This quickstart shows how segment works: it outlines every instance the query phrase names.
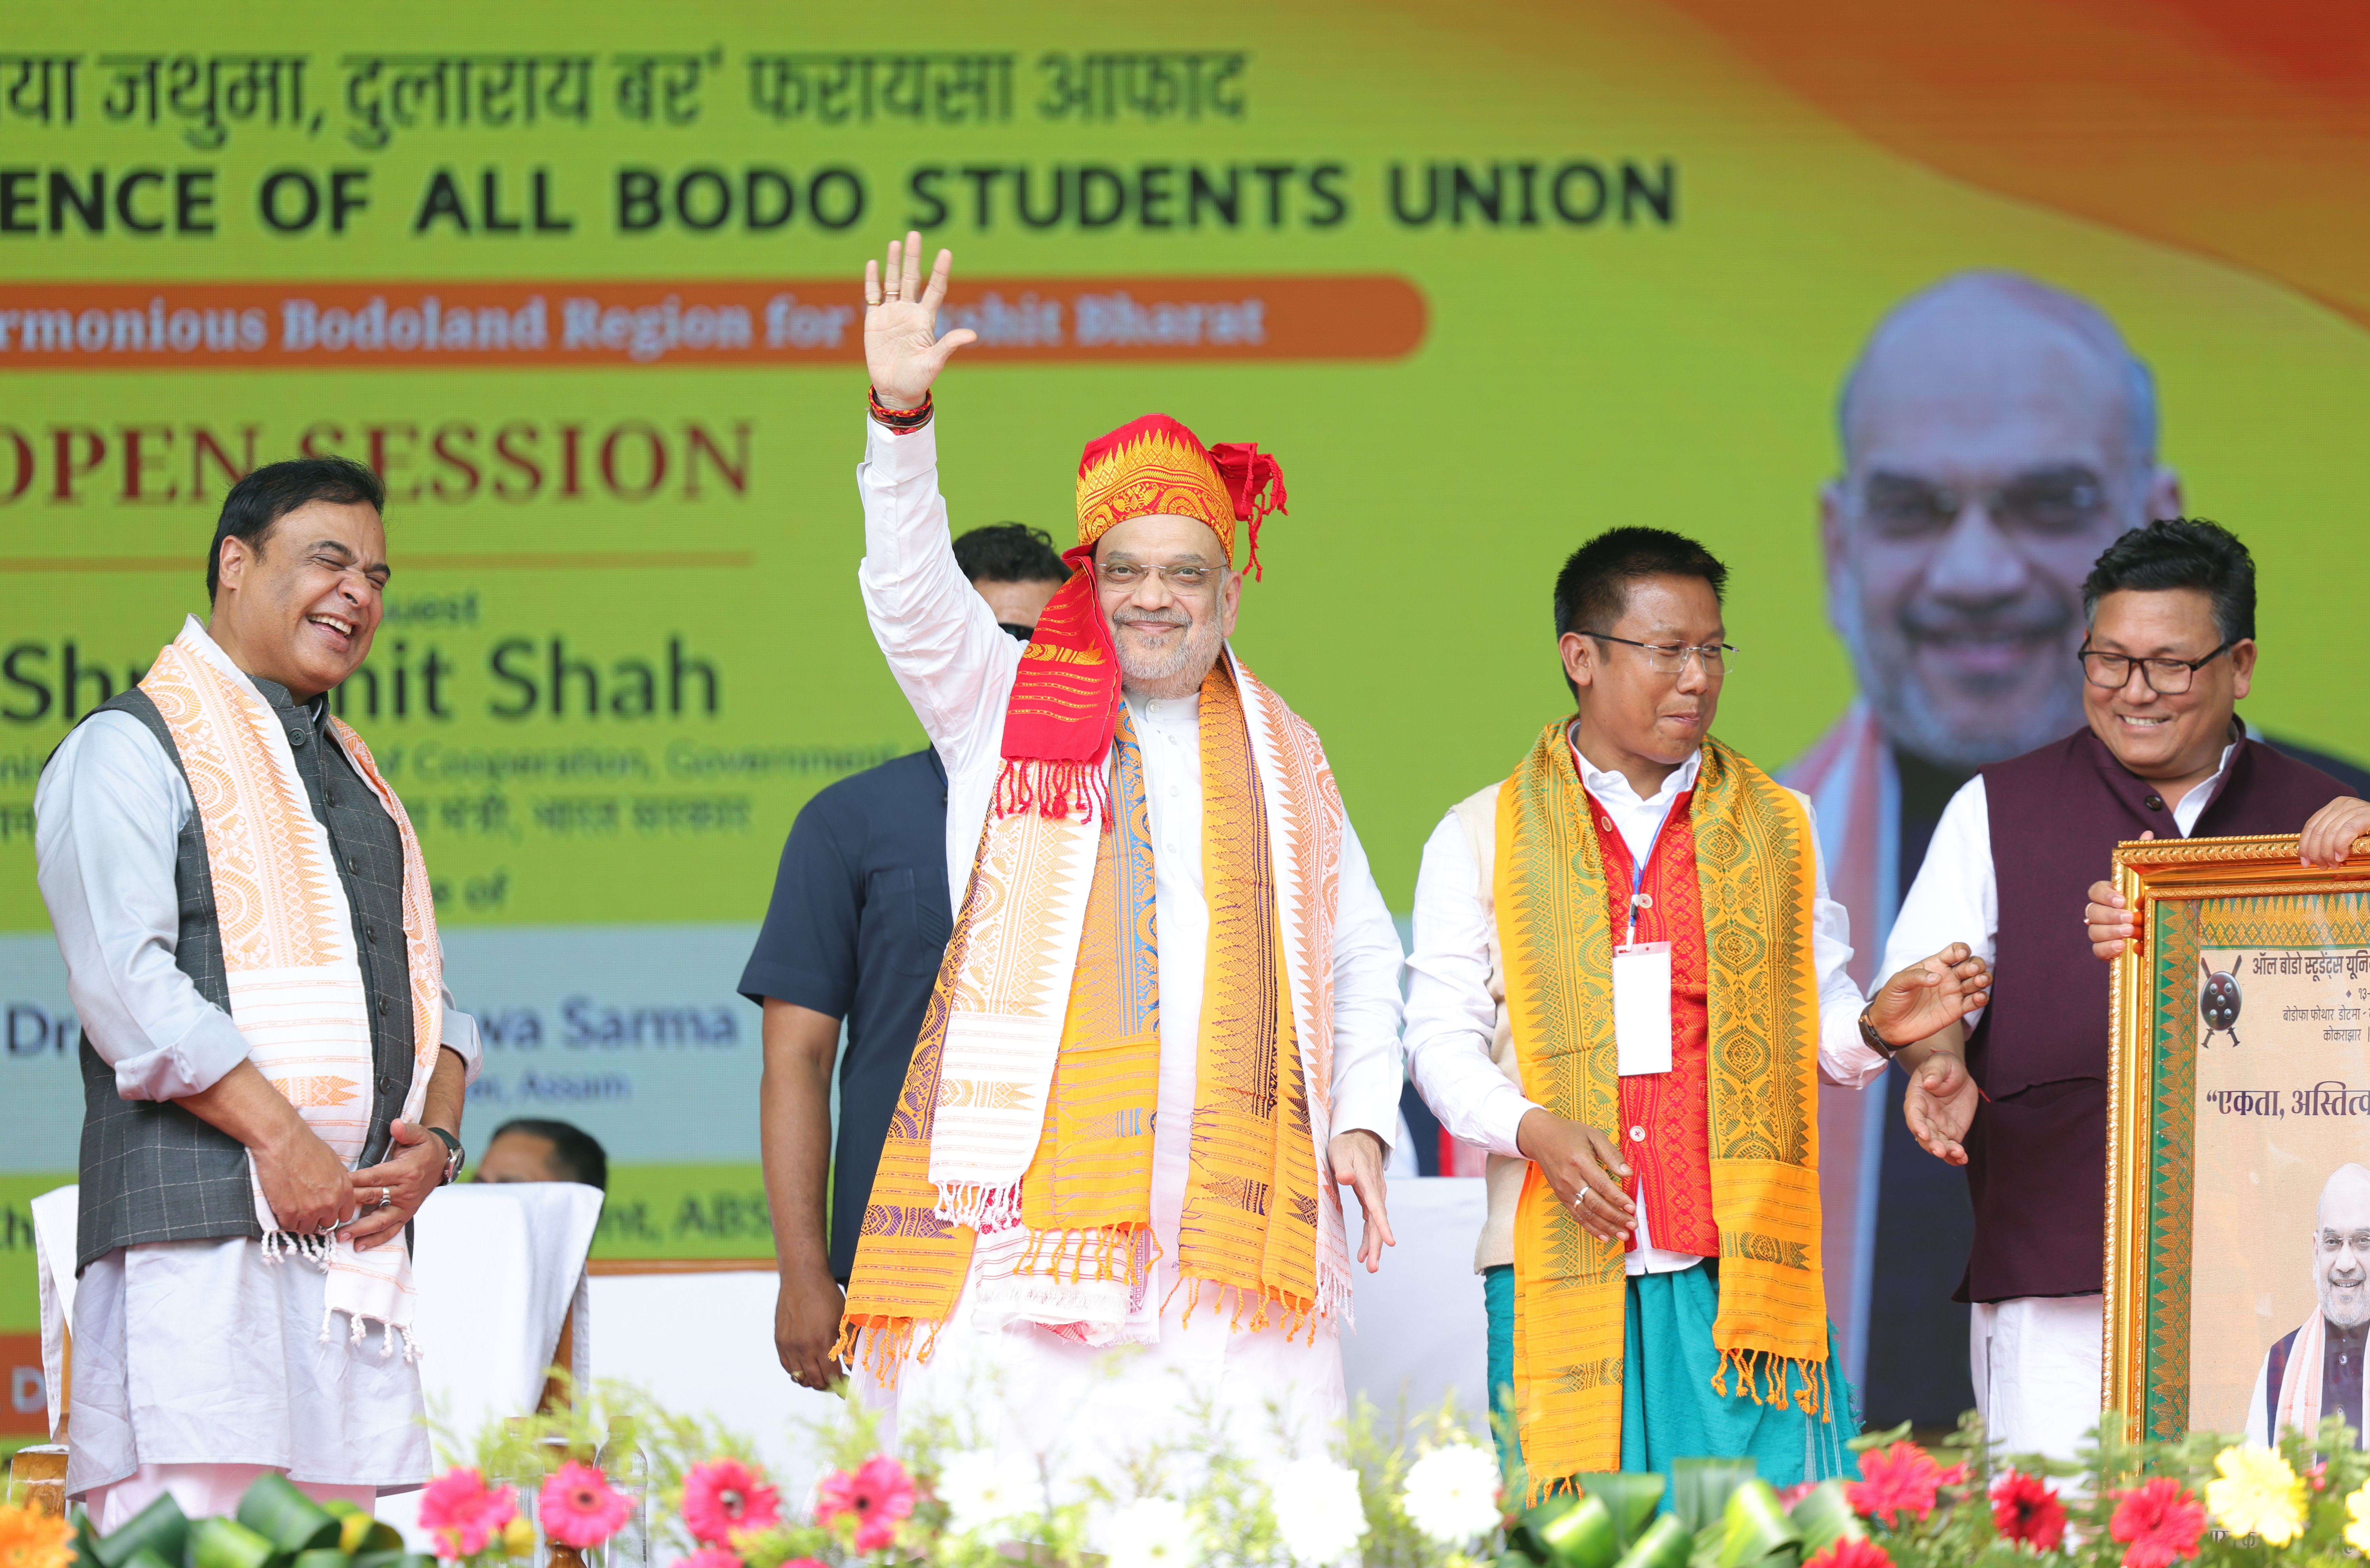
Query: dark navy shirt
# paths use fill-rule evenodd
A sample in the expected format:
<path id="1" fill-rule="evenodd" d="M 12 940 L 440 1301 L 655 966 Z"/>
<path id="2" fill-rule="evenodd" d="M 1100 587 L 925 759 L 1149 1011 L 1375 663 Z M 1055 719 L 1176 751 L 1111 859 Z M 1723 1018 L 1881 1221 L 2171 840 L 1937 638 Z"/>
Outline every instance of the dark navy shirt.
<path id="1" fill-rule="evenodd" d="M 765 921 L 738 989 L 754 1003 L 770 997 L 846 1020 L 846 1039 L 839 1067 L 839 1112 L 830 1207 L 829 1249 L 832 1272 L 844 1284 L 850 1275 L 864 1213 L 884 1142 L 951 928 L 945 849 L 946 778 L 936 752 L 924 749 L 844 779 L 817 793 L 799 813 L 786 844 Z"/>

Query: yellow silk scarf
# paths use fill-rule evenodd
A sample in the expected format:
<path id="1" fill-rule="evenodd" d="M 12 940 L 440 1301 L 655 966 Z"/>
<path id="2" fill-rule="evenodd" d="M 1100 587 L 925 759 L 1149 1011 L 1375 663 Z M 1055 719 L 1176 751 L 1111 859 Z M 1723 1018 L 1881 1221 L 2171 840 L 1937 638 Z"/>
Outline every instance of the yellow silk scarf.
<path id="1" fill-rule="evenodd" d="M 1710 1189 L 1720 1239 L 1720 1305 L 1712 1336 L 1722 1359 L 1714 1387 L 1725 1395 L 1732 1371 L 1736 1395 L 1821 1412 L 1828 1401 L 1815 1114 L 1819 1000 L 1812 939 L 1816 861 L 1807 814 L 1792 795 L 1726 745 L 1707 739 L 1691 806 L 1708 962 Z M 1564 1118 L 1604 1130 L 1620 1120 L 1611 974 L 1613 943 L 1603 856 L 1563 722 L 1551 723 L 1499 793 L 1494 893 L 1513 1031 L 1524 1096 Z M 1620 1468 L 1625 1293 L 1623 1249 L 1588 1235 L 1534 1165 L 1528 1169 L 1515 1216 L 1514 1387 L 1521 1443 L 1536 1495 L 1581 1473 Z"/>
<path id="2" fill-rule="evenodd" d="M 1204 683 L 1200 698 L 1203 886 L 1210 914 L 1191 1154 L 1177 1261 L 1189 1317 L 1208 1289 L 1237 1327 L 1264 1328 L 1278 1311 L 1295 1332 L 1317 1311 L 1321 1188 L 1277 909 L 1273 848 L 1241 692 L 1223 660 Z M 1153 1251 L 1150 1221 L 1154 1120 L 1160 1070 L 1152 848 L 1133 732 L 1123 714 L 1113 747 L 1112 827 L 1099 845 L 1042 1128 L 1020 1185 L 1018 1222 L 1029 1233 L 1011 1272 L 1059 1283 L 1144 1282 Z M 973 1085 L 942 1077 L 948 1027 L 972 950 L 1008 889 L 975 870 L 888 1135 L 865 1219 L 838 1346 L 887 1385 L 924 1324 L 923 1359 L 971 1273 L 978 1231 L 940 1217 L 941 1195 L 930 1174 L 931 1140 L 949 1094 L 976 1094 Z M 1008 867 L 1026 853 L 999 852 L 999 840 L 1035 831 L 1039 816 L 990 814 L 978 865 Z M 1040 1290 L 1024 1317 L 1064 1331 L 1058 1295 Z"/>

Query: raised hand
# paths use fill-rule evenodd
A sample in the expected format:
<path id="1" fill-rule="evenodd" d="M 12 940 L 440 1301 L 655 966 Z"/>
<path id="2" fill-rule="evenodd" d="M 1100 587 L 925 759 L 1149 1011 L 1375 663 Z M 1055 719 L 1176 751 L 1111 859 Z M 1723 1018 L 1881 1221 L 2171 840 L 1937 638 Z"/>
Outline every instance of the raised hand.
<path id="1" fill-rule="evenodd" d="M 950 276 L 951 250 L 939 249 L 926 286 L 920 273 L 921 236 L 912 230 L 903 241 L 890 241 L 885 266 L 868 259 L 865 271 L 865 351 L 873 390 L 884 405 L 896 409 L 919 408 L 955 350 L 977 340 L 975 332 L 961 328 L 939 337 L 935 330 Z"/>
<path id="2" fill-rule="evenodd" d="M 1993 977 L 1987 962 L 1973 955 L 1966 943 L 1954 943 L 1893 975 L 1869 1002 L 1868 1019 L 1884 1039 L 1897 1046 L 1923 1041 L 1987 1003 Z"/>

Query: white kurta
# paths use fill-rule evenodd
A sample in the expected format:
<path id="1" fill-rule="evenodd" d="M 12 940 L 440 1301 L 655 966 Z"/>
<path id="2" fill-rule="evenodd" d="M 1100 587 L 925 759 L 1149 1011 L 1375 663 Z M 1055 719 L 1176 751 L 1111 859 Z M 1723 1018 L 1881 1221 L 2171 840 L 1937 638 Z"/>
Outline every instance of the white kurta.
<path id="1" fill-rule="evenodd" d="M 1521 1159 L 1515 1131 L 1534 1105 L 1492 1058 L 1498 990 L 1503 990 L 1494 913 L 1480 894 L 1478 870 L 1465 828 L 1453 810 L 1435 829 L 1423 850 L 1415 896 L 1415 951 L 1410 958 L 1406 1043 L 1410 1074 L 1427 1103 L 1453 1135 L 1502 1159 Z M 1861 1041 L 1856 1021 L 1865 1001 L 1847 971 L 1852 953 L 1848 912 L 1830 896 L 1824 851 L 1817 848 L 1816 820 L 1806 796 L 1789 790 L 1804 807 L 1814 848 L 1813 959 L 1820 994 L 1819 1072 L 1824 1082 L 1859 1090 L 1883 1075 L 1888 1060 Z M 1635 866 L 1646 864 L 1678 795 L 1693 789 L 1700 768 L 1699 753 L 1670 773 L 1653 797 L 1639 798 L 1625 775 L 1597 768 L 1575 752 L 1583 784 L 1620 833 Z M 1643 1208 L 1625 1262 L 1628 1274 L 1673 1272 L 1699 1265 L 1701 1257 L 1655 1247 Z"/>
<path id="2" fill-rule="evenodd" d="M 2010 1452 L 2038 1452 L 2071 1461 L 2086 1433 L 2097 1424 L 2103 1352 L 2102 1295 L 2089 1294 L 2068 1297 L 2023 1297 L 1973 1304 L 1970 1322 L 1970 1368 L 1977 1406 L 1990 1435 Z M 1923 861 L 1890 933 L 1879 981 L 1956 940 L 1989 963 L 1997 953 L 1997 886 L 1985 778 L 1978 773 L 1953 795 L 1938 821 Z M 2214 773 L 2173 803 L 2171 815 L 2180 835 L 2187 836 L 2221 789 L 2238 745 L 2225 746 Z M 1982 1017 L 1979 1010 L 1963 1020 L 1970 1035 Z M 2069 927 L 2078 912 L 2065 912 Z"/>
<path id="3" fill-rule="evenodd" d="M 123 1479 L 144 1465 L 255 1464 L 285 1470 L 299 1482 L 401 1491 L 425 1482 L 431 1469 L 417 1369 L 380 1343 L 320 1345 L 326 1275 L 297 1258 L 267 1263 L 260 1242 L 234 1239 L 144 1244 L 109 1252 L 83 1272 L 76 1295 L 69 1494 L 76 1496 Z M 180 774 L 152 733 L 128 714 L 96 714 L 69 733 L 40 777 L 36 794 L 38 879 L 67 969 L 69 993 L 90 1044 L 115 1069 L 118 1093 L 130 1100 L 168 1100 L 203 1091 L 247 1055 L 244 1035 L 178 968 L 177 840 L 195 805 Z M 481 1058 L 475 1020 L 456 1009 L 447 990 L 443 1038 L 475 1078 Z"/>
<path id="4" fill-rule="evenodd" d="M 1281 1325 L 1253 1334 L 1204 1309 L 1185 1321 L 1183 1291 L 1162 1312 L 1156 1344 L 1097 1352 L 1027 1324 L 984 1331 L 972 1321 L 972 1291 L 966 1287 L 927 1361 L 903 1364 L 894 1391 L 865 1384 L 867 1400 L 905 1420 L 925 1412 L 955 1412 L 977 1428 L 970 1437 L 1045 1455 L 1062 1474 L 1110 1473 L 1126 1457 L 1182 1437 L 1191 1405 L 1203 1399 L 1232 1424 L 1235 1441 L 1262 1446 L 1275 1439 L 1269 1406 L 1283 1416 L 1286 1447 L 1320 1453 L 1347 1410 L 1338 1338 L 1329 1324 L 1288 1343 Z M 867 553 L 858 579 L 876 637 L 948 770 L 948 863 L 953 908 L 961 910 L 1001 757 L 1003 720 L 1023 646 L 1003 631 L 957 567 L 937 481 L 934 430 L 898 434 L 869 423 L 869 452 L 857 475 L 866 514 Z M 1130 700 L 1152 824 L 1162 1048 L 1152 1176 L 1152 1219 L 1161 1252 L 1150 1288 L 1164 1300 L 1173 1286 L 1189 1157 L 1208 913 L 1202 885 L 1200 759 L 1197 702 Z M 1333 1133 L 1368 1130 L 1389 1145 L 1398 1128 L 1400 943 L 1353 829 L 1344 826 L 1335 929 Z"/>

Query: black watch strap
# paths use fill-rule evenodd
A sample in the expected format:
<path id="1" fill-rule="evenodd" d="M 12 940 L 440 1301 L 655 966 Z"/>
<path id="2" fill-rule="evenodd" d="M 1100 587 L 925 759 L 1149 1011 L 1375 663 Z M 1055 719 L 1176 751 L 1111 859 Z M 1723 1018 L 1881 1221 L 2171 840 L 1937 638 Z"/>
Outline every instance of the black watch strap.
<path id="1" fill-rule="evenodd" d="M 1870 1048 L 1889 1059 L 1893 1058 L 1900 1048 L 1886 1041 L 1872 1023 L 1869 1009 L 1864 1008 L 1858 1019 L 1858 1027 L 1863 1042 Z"/>
<path id="2" fill-rule="evenodd" d="M 465 1147 L 455 1135 L 441 1127 L 429 1125 L 424 1129 L 440 1140 L 445 1147 L 447 1152 L 444 1182 L 449 1184 L 456 1179 L 465 1159 Z"/>

